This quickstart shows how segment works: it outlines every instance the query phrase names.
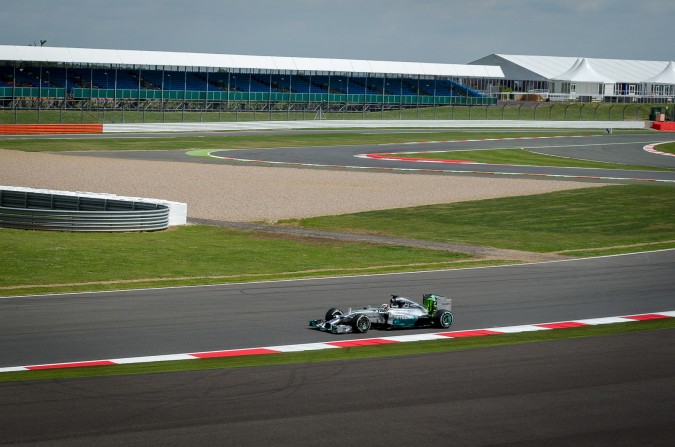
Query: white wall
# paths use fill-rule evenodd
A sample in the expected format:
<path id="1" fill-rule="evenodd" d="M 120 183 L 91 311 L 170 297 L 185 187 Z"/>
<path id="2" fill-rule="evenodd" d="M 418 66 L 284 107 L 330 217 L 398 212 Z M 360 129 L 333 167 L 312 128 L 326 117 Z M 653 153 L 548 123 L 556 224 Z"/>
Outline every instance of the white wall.
<path id="1" fill-rule="evenodd" d="M 567 128 L 600 129 L 612 128 L 621 129 L 640 129 L 645 128 L 645 121 L 552 121 L 496 120 L 384 120 L 309 120 L 307 121 L 265 121 L 206 123 L 159 123 L 137 124 L 104 124 L 103 133 L 146 132 L 185 132 L 251 130 L 300 129 L 376 128 L 432 128 L 436 129 L 481 128 Z"/>
<path id="2" fill-rule="evenodd" d="M 134 197 L 128 197 L 111 194 L 84 192 L 63 191 L 9 186 L 0 186 L 0 189 L 16 191 L 29 192 L 70 196 L 120 200 L 137 201 L 164 205 L 169 207 L 169 226 L 184 225 L 187 223 L 187 204 L 185 203 L 168 201 L 159 199 Z"/>

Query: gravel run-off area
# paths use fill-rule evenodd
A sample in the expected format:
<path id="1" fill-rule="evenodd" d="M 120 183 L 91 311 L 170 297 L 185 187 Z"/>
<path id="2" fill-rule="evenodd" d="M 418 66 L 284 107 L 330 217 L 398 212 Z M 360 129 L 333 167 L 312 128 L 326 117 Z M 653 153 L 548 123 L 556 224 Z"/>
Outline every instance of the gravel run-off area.
<path id="1" fill-rule="evenodd" d="M 236 222 L 275 222 L 282 219 L 341 214 L 372 210 L 397 208 L 532 194 L 594 186 L 599 184 L 571 181 L 559 181 L 547 179 L 508 178 L 495 176 L 449 175 L 369 172 L 361 171 L 226 165 L 147 161 L 0 150 L 0 185 L 73 191 L 82 191 L 161 199 L 188 203 L 188 219 L 203 219 Z"/>

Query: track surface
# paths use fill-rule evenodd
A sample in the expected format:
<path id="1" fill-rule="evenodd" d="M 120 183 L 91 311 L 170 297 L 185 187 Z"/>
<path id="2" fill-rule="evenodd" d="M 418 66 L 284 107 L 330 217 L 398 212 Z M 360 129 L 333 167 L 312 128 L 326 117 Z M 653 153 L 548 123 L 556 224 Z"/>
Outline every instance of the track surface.
<path id="1" fill-rule="evenodd" d="M 675 140 L 673 134 L 653 134 L 593 136 L 589 137 L 564 136 L 553 138 L 486 141 L 466 141 L 413 144 L 392 144 L 372 146 L 354 146 L 314 147 L 212 151 L 212 155 L 221 159 L 209 159 L 186 156 L 184 151 L 135 151 L 113 152 L 69 152 L 64 154 L 136 159 L 207 163 L 220 162 L 251 162 L 282 166 L 295 165 L 306 165 L 316 167 L 348 167 L 362 169 L 406 170 L 445 173 L 473 173 L 547 176 L 558 177 L 616 179 L 639 179 L 675 182 L 675 172 L 657 172 L 661 168 L 675 168 L 675 158 L 648 153 L 642 149 L 649 144 Z M 478 164 L 465 165 L 441 163 L 413 163 L 401 161 L 363 159 L 355 155 L 377 152 L 391 152 L 512 149 L 524 149 L 543 154 L 612 163 L 632 164 L 654 168 L 654 171 L 613 169 L 567 168 Z"/>
<path id="2" fill-rule="evenodd" d="M 386 152 L 391 153 L 417 151 L 479 150 L 502 149 L 524 149 L 543 154 L 613 163 L 632 164 L 656 168 L 675 168 L 675 157 L 658 156 L 644 151 L 642 147 L 660 141 L 673 141 L 673 136 L 629 135 L 613 135 L 597 137 L 564 137 L 549 139 L 524 139 L 489 141 L 445 142 L 401 145 L 395 144 L 372 147 L 356 146 L 321 148 L 292 148 L 213 152 L 214 156 L 261 161 L 275 163 L 295 163 L 311 165 L 338 166 L 351 166 L 363 168 L 437 170 L 441 172 L 462 172 L 587 177 L 661 180 L 675 181 L 675 172 L 657 172 L 605 169 L 557 168 L 553 167 L 486 165 L 475 164 L 467 165 L 440 163 L 424 163 L 423 165 L 402 161 L 355 158 L 356 155 L 373 152 Z"/>
<path id="3" fill-rule="evenodd" d="M 675 432 L 675 330 L 640 333 L 416 356 L 151 375 L 0 384 L 0 445 L 39 445 L 62 446 L 99 445 L 192 445 L 285 446 L 357 443 L 375 446 L 404 445 L 435 445 L 602 446 L 671 445 Z"/>
<path id="4" fill-rule="evenodd" d="M 391 293 L 420 299 L 423 292 L 435 292 L 452 297 L 455 318 L 452 330 L 472 329 L 663 311 L 672 309 L 675 286 L 675 250 L 651 253 L 540 264 L 434 272 L 293 281 L 39 297 L 0 298 L 0 367 L 267 346 L 335 340 L 337 336 L 306 328 L 310 319 L 322 318 L 328 308 L 335 306 L 345 308 L 387 302 Z M 405 331 L 373 331 L 373 334 L 395 335 Z M 363 338 L 363 335 L 349 334 L 339 339 Z"/>

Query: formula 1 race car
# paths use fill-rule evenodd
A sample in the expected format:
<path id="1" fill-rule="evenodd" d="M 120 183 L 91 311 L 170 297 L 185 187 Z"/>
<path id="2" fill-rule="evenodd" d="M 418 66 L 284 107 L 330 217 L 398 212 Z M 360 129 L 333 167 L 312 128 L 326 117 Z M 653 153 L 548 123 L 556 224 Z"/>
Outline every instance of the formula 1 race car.
<path id="1" fill-rule="evenodd" d="M 389 303 L 378 307 L 366 306 L 361 309 L 354 310 L 350 309 L 345 313 L 336 308 L 332 308 L 327 311 L 324 320 L 311 320 L 308 325 L 319 330 L 338 334 L 353 333 L 366 333 L 371 327 L 383 329 L 404 328 L 414 328 L 435 326 L 441 328 L 449 328 L 453 321 L 453 315 L 451 311 L 451 299 L 435 294 L 423 294 L 423 305 L 407 298 L 393 295 Z"/>

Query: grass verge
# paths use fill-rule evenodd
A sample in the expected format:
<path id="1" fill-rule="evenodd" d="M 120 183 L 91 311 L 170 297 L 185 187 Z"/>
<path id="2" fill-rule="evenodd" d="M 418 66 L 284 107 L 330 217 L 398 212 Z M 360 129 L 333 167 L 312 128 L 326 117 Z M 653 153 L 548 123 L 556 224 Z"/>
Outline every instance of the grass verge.
<path id="1" fill-rule="evenodd" d="M 632 165 L 581 160 L 572 158 L 551 156 L 535 153 L 522 149 L 495 149 L 492 150 L 432 152 L 420 153 L 408 153 L 404 155 L 400 153 L 384 154 L 396 157 L 404 156 L 406 158 L 444 160 L 461 160 L 479 163 L 494 164 L 560 167 L 639 170 L 658 171 L 671 171 L 675 169 L 671 168 L 657 168 Z"/>
<path id="2" fill-rule="evenodd" d="M 473 265 L 472 258 L 468 255 L 442 251 L 305 238 L 239 231 L 207 226 L 184 226 L 161 232 L 141 233 L 63 233 L 0 229 L 0 252 L 12 255 L 0 257 L 0 295 L 23 295 L 41 293 L 70 292 L 204 284 L 354 274 L 377 273 L 448 268 L 458 262 Z"/>
<path id="3" fill-rule="evenodd" d="M 365 244 L 230 230 L 217 227 L 188 226 L 155 233 L 61 233 L 0 229 L 0 252 L 12 255 L 0 257 L 0 296 L 10 296 L 194 285 L 458 268 L 506 264 L 509 260 L 478 260 L 464 254 L 397 246 Z M 474 244 L 536 252 L 557 252 L 569 256 L 594 256 L 675 248 L 675 187 L 624 185 L 575 190 L 528 196 L 305 219 L 287 223 L 314 228 L 384 234 L 417 239 Z"/>
<path id="4" fill-rule="evenodd" d="M 658 150 L 662 152 L 673 154 L 675 154 L 675 142 L 672 143 L 660 144 L 655 148 Z M 673 137 L 675 140 L 675 135 Z"/>
<path id="5" fill-rule="evenodd" d="M 392 356 L 404 356 L 513 345 L 518 344 L 600 336 L 649 330 L 675 330 L 675 318 L 664 319 L 553 330 L 469 338 L 461 338 L 435 341 L 415 342 L 292 353 L 286 353 L 251 356 L 150 363 L 127 365 L 106 366 L 0 373 L 0 382 L 39 380 L 58 380 L 72 378 L 159 373 L 229 368 L 254 367 L 298 363 L 363 359 Z"/>
<path id="6" fill-rule="evenodd" d="M 360 232 L 427 240 L 485 245 L 501 248 L 539 252 L 580 251 L 605 248 L 627 252 L 642 251 L 634 244 L 663 243 L 665 248 L 672 248 L 675 231 L 675 188 L 668 186 L 619 185 L 557 192 L 536 195 L 417 207 L 283 221 L 282 224 L 328 230 Z"/>

